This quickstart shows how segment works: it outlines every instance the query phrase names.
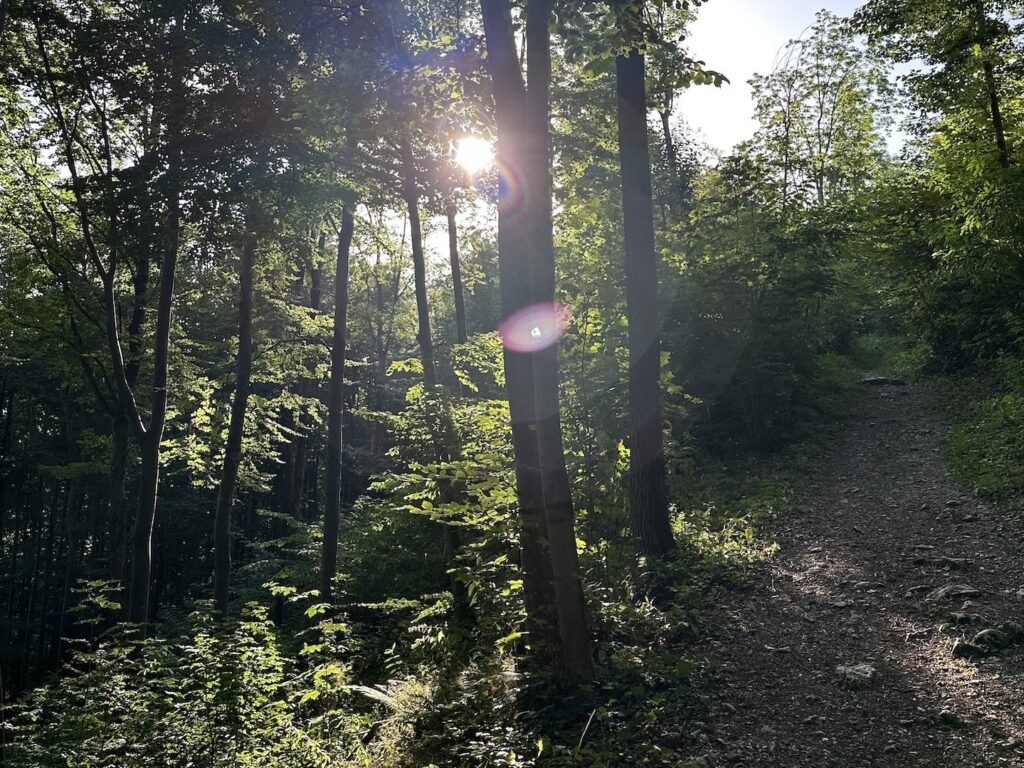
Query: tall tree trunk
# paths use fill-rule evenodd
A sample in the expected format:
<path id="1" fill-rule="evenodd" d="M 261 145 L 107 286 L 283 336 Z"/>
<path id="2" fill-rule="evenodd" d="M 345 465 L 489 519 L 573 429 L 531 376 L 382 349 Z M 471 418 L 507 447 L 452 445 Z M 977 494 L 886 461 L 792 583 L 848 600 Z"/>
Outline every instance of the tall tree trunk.
<path id="1" fill-rule="evenodd" d="M 979 0 L 973 0 L 971 4 L 977 29 L 977 37 L 976 42 L 983 54 L 982 64 L 986 91 L 989 103 L 995 141 L 1000 165 L 1004 168 L 1009 168 L 1010 162 L 1004 127 L 1001 103 L 994 72 L 994 64 L 987 54 L 994 41 L 989 30 L 991 23 L 987 15 L 984 3 Z"/>
<path id="2" fill-rule="evenodd" d="M 140 625 L 144 634 L 150 611 L 149 589 L 152 565 L 152 543 L 159 483 L 161 445 L 167 413 L 169 345 L 181 224 L 180 171 L 182 152 L 183 85 L 184 15 L 182 10 L 177 17 L 170 53 L 169 83 L 171 90 L 165 146 L 168 166 L 165 196 L 167 208 L 154 337 L 153 380 L 149 424 L 144 427 L 136 408 L 132 407 L 130 417 L 137 436 L 141 455 L 138 505 L 132 531 L 132 554 L 127 617 L 129 622 Z M 118 379 L 119 394 L 133 405 L 134 399 L 124 373 L 111 296 L 108 306 L 108 340 L 115 366 L 121 370 Z"/>
<path id="3" fill-rule="evenodd" d="M 667 110 L 659 110 L 659 115 L 661 123 L 666 154 L 666 159 L 668 163 L 671 176 L 674 183 L 678 160 L 670 123 L 671 113 Z"/>
<path id="4" fill-rule="evenodd" d="M 310 438 L 307 432 L 311 427 L 300 416 L 299 425 L 300 434 L 296 437 L 292 458 L 292 474 L 288 484 L 289 494 L 286 511 L 295 521 L 304 519 L 302 504 L 304 494 L 309 442 Z M 317 260 L 311 271 L 311 282 L 308 305 L 314 314 L 320 312 L 322 270 L 321 265 L 326 245 L 326 232 L 320 231 L 317 247 Z M 312 377 L 307 376 L 302 379 L 300 390 L 304 397 L 309 398 L 315 394 L 316 384 Z"/>
<path id="5" fill-rule="evenodd" d="M 461 344 L 468 341 L 465 303 L 458 243 L 457 220 L 457 207 L 454 200 L 448 200 L 446 207 L 447 226 L 453 288 L 456 329 L 456 341 Z"/>
<path id="6" fill-rule="evenodd" d="M 616 59 L 618 141 L 620 160 L 624 231 L 627 313 L 630 367 L 629 372 L 630 459 L 629 494 L 633 532 L 645 554 L 658 556 L 671 551 L 674 545 L 668 511 L 665 462 L 663 450 L 660 375 L 660 345 L 657 271 L 645 85 L 645 60 L 634 47 L 627 56 L 619 55 Z"/>
<path id="7" fill-rule="evenodd" d="M 52 652 L 51 658 L 55 664 L 61 662 L 61 647 L 70 618 L 68 611 L 71 593 L 76 582 L 78 569 L 82 553 L 81 540 L 81 526 L 83 515 L 89 515 L 89 507 L 93 506 L 91 497 L 85 504 L 79 502 L 80 496 L 76 491 L 74 495 L 76 501 L 75 505 L 69 504 L 65 523 L 67 544 L 65 560 L 65 570 L 63 584 L 61 589 L 57 620 L 53 629 L 53 637 L 51 642 Z"/>
<path id="8" fill-rule="evenodd" d="M 521 182 L 528 168 L 529 135 L 524 114 L 526 95 L 512 29 L 511 15 L 508 0 L 481 0 L 486 39 L 488 68 L 493 84 L 497 125 L 497 162 L 500 169 L 498 232 L 500 297 L 503 317 L 508 318 L 532 304 L 531 270 L 536 257 L 532 245 L 532 232 L 515 221 L 514 211 L 504 205 Z M 520 558 L 529 645 L 533 656 L 542 666 L 553 668 L 560 653 L 557 618 L 554 607 L 554 590 L 544 510 L 543 488 L 536 430 L 536 410 L 534 380 L 534 355 L 505 347 L 503 353 L 507 392 L 509 401 L 516 482 L 520 519 Z M 536 202 L 535 196 L 524 197 L 524 219 Z"/>
<path id="9" fill-rule="evenodd" d="M 14 458 L 11 454 L 12 427 L 15 398 L 15 392 L 11 390 L 9 394 L 5 391 L 0 403 L 4 408 L 4 432 L 3 437 L 0 441 L 0 561 L 3 560 L 6 538 L 6 515 L 8 507 L 8 495 L 6 491 L 8 484 L 8 476 L 12 473 L 14 466 Z M 13 499 L 11 505 L 13 510 Z"/>
<path id="10" fill-rule="evenodd" d="M 409 216 L 418 324 L 417 340 L 420 348 L 424 382 L 427 389 L 431 390 L 437 384 L 430 324 L 429 307 L 427 295 L 425 260 L 422 239 L 422 232 L 419 209 L 419 193 L 414 159 L 411 142 L 408 136 L 403 136 L 400 143 L 400 150 L 403 178 L 403 196 L 407 206 Z"/>
<path id="11" fill-rule="evenodd" d="M 169 353 L 169 342 L 180 229 L 180 202 L 175 191 L 168 200 L 167 234 L 161 273 L 161 281 L 156 323 L 153 386 L 149 425 L 139 436 L 141 459 L 138 505 L 132 532 L 132 558 L 127 617 L 129 622 L 145 626 L 149 615 L 149 590 L 152 562 L 152 539 L 156 516 L 161 448 L 168 401 L 167 389 Z"/>
<path id="12" fill-rule="evenodd" d="M 342 212 L 341 228 L 338 234 L 335 276 L 335 300 L 333 338 L 331 350 L 331 369 L 328 393 L 328 424 L 325 478 L 325 503 L 320 578 L 320 598 L 325 601 L 331 598 L 333 580 L 337 570 L 338 541 L 342 498 L 341 482 L 343 454 L 344 376 L 347 336 L 348 285 L 350 252 L 355 226 L 353 211 L 347 205 Z"/>
<path id="13" fill-rule="evenodd" d="M 138 507 L 133 526 L 131 541 L 131 568 L 129 572 L 127 620 L 144 628 L 149 616 L 149 596 L 152 562 L 152 540 L 155 521 L 159 474 L 160 451 L 157 443 L 147 436 L 140 447 L 140 481 L 138 495 Z"/>
<path id="14" fill-rule="evenodd" d="M 214 578 L 214 602 L 217 610 L 225 615 L 228 609 L 231 560 L 231 516 L 239 468 L 241 462 L 245 415 L 249 395 L 252 363 L 252 326 L 254 269 L 258 238 L 253 221 L 248 221 L 243 243 L 239 276 L 238 331 L 238 349 L 236 361 L 236 384 L 232 405 L 225 451 L 225 455 L 215 515 L 214 536 L 215 569 Z"/>
<path id="15" fill-rule="evenodd" d="M 1007 143 L 1005 135 L 999 95 L 994 76 L 994 68 L 991 60 L 985 59 L 983 63 L 984 76 L 989 100 L 995 140 L 999 155 L 999 163 L 1004 168 L 1009 168 L 1010 163 Z"/>
<path id="16" fill-rule="evenodd" d="M 403 136 L 400 149 L 403 173 L 403 194 L 409 214 L 418 322 L 418 340 L 423 371 L 423 383 L 428 394 L 433 392 L 437 385 L 436 367 L 434 358 L 426 279 L 426 274 L 419 207 L 419 191 L 411 142 L 407 136 Z M 442 555 L 446 564 L 450 564 L 460 547 L 458 532 L 450 525 L 442 524 L 441 529 L 443 551 Z M 461 301 L 461 276 L 458 272 L 457 236 L 454 229 L 454 212 L 449 214 L 449 242 L 452 249 L 453 279 L 457 286 L 456 302 Z M 464 584 L 452 577 L 451 584 L 457 614 L 464 618 L 468 616 L 468 596 Z M 451 459 L 442 446 L 443 435 L 437 433 L 434 437 L 438 461 L 443 462 Z M 445 480 L 440 480 L 440 495 L 444 499 L 450 495 L 450 484 Z M 464 335 L 464 313 L 462 323 Z"/>
<path id="17" fill-rule="evenodd" d="M 525 353 L 504 348 L 506 379 L 511 411 L 517 485 L 522 520 L 521 539 L 524 589 L 532 646 L 545 653 L 545 646 L 560 648 L 563 672 L 575 680 L 593 680 L 592 647 L 579 575 L 572 506 L 564 458 L 558 402 L 558 369 L 557 344 L 539 352 Z M 498 130 L 498 162 L 503 171 L 500 194 L 505 201 L 512 186 L 518 184 L 525 209 L 519 212 L 500 202 L 498 232 L 502 311 L 505 319 L 534 303 L 554 304 L 554 276 L 549 125 L 550 47 L 548 27 L 551 15 L 551 0 L 527 0 L 526 12 L 528 92 L 524 84 L 514 40 L 509 0 L 481 0 L 488 55 L 488 66 L 493 84 Z"/>
<path id="18" fill-rule="evenodd" d="M 108 577 L 120 585 L 124 584 L 125 568 L 127 561 L 127 543 L 126 492 L 130 425 L 119 397 L 112 420 L 112 448 L 109 478 L 108 523 L 108 540 L 109 546 Z"/>

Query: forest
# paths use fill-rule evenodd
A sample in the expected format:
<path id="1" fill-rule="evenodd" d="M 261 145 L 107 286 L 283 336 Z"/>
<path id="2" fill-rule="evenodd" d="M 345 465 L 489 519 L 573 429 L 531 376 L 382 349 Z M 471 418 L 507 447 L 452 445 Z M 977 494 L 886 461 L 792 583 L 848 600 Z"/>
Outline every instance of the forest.
<path id="1" fill-rule="evenodd" d="M 867 0 L 849 15 L 821 9 L 749 83 L 754 132 L 730 151 L 711 149 L 683 95 L 740 87 L 726 62 L 691 55 L 691 32 L 716 0 L 0 0 L 0 766 L 262 768 L 617 766 L 1024 766 L 1024 249 L 1024 6 L 1008 0 Z"/>

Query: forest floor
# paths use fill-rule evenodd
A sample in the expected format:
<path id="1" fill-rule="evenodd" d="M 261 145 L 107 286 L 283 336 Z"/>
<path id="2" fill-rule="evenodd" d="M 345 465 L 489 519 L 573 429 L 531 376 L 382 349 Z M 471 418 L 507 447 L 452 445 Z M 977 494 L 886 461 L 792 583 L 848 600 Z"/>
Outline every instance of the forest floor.
<path id="1" fill-rule="evenodd" d="M 869 388 L 847 430 L 812 475 L 802 504 L 773 532 L 781 550 L 743 589 L 723 589 L 713 596 L 704 639 L 692 650 L 707 661 L 709 719 L 691 731 L 695 766 L 845 767 L 850 766 L 1024 766 L 1024 583 L 1024 526 L 963 488 L 943 465 L 943 430 L 925 387 L 893 384 Z"/>

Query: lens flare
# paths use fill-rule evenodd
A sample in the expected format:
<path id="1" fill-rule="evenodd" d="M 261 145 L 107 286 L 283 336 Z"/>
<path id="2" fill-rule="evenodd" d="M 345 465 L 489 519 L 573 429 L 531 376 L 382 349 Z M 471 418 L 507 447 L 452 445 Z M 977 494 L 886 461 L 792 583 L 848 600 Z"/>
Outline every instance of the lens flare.
<path id="1" fill-rule="evenodd" d="M 494 149 L 490 142 L 478 137 L 467 136 L 458 140 L 455 146 L 454 157 L 455 161 L 470 174 L 477 174 L 494 164 Z"/>
<path id="2" fill-rule="evenodd" d="M 498 169 L 498 179 L 499 183 L 498 196 L 498 212 L 507 216 L 515 216 L 521 214 L 525 203 L 523 184 L 517 172 L 513 169 L 499 164 Z"/>
<path id="3" fill-rule="evenodd" d="M 500 330 L 503 343 L 510 351 L 527 353 L 539 351 L 556 343 L 564 334 L 570 319 L 570 311 L 565 305 L 546 303 L 542 303 L 527 307 L 515 313 L 502 323 Z"/>

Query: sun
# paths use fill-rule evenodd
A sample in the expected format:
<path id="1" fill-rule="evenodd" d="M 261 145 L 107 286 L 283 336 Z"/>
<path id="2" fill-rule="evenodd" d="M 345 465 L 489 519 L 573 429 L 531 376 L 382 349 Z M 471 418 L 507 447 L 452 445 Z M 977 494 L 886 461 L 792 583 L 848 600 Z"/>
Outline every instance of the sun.
<path id="1" fill-rule="evenodd" d="M 479 137 L 467 136 L 456 141 L 454 156 L 455 162 L 471 174 L 476 174 L 490 167 L 494 161 L 494 150 L 492 144 L 488 141 Z"/>

